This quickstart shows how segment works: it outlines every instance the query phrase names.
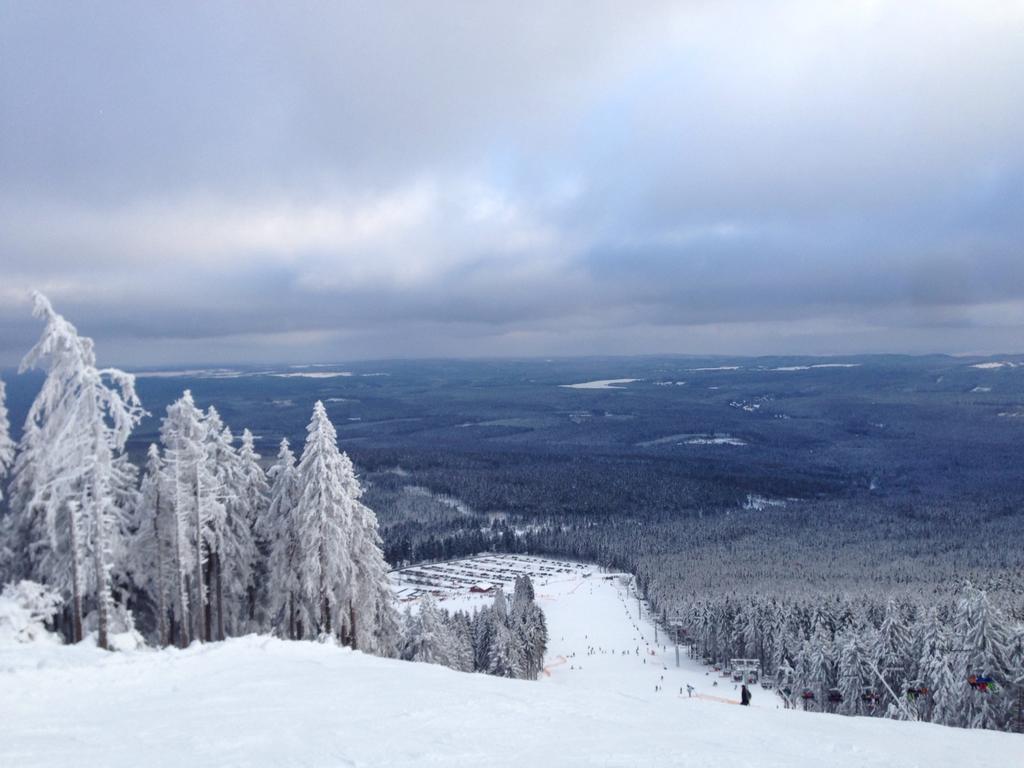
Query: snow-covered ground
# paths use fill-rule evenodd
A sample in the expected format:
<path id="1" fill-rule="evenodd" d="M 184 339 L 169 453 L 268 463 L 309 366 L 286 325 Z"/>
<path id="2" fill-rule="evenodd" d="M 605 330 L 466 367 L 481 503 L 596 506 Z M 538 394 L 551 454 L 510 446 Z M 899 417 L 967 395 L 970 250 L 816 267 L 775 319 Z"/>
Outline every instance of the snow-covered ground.
<path id="1" fill-rule="evenodd" d="M 676 434 L 641 442 L 635 444 L 639 447 L 648 447 L 671 444 L 680 445 L 715 445 L 746 446 L 748 442 L 728 434 L 682 433 L 684 434 Z"/>
<path id="2" fill-rule="evenodd" d="M 332 646 L 250 637 L 183 650 L 105 653 L 92 648 L 36 644 L 0 648 L 0 766 L 132 766 L 551 766 L 794 766 L 934 768 L 1022 764 L 1024 736 L 864 718 L 849 718 L 776 709 L 772 694 L 757 687 L 750 709 L 727 703 L 737 695 L 729 682 L 718 686 L 701 665 L 683 657 L 677 669 L 672 646 L 654 642 L 654 628 L 638 614 L 627 580 L 586 565 L 497 557 L 462 563 L 433 580 L 446 608 L 481 606 L 488 597 L 472 595 L 454 576 L 509 582 L 517 572 L 535 572 L 537 597 L 546 612 L 551 640 L 546 673 L 538 683 L 454 672 L 437 666 L 373 658 Z M 688 682 L 697 688 L 698 698 L 678 693 Z M 412 588 L 408 571 L 402 585 Z"/>
<path id="3" fill-rule="evenodd" d="M 851 368 L 861 367 L 859 363 L 827 363 L 823 364 L 803 365 L 786 366 L 771 368 L 770 371 L 787 372 L 803 371 L 817 369 L 828 369 Z"/>
<path id="4" fill-rule="evenodd" d="M 619 389 L 624 388 L 623 385 L 629 384 L 638 381 L 638 379 L 632 378 L 624 378 L 620 379 L 615 379 L 597 380 L 570 384 L 558 385 L 563 388 L 567 388 L 589 390 L 598 390 Z"/>
<path id="5" fill-rule="evenodd" d="M 1005 368 L 1013 368 L 1018 367 L 1018 364 L 1010 361 L 998 361 L 994 362 L 987 362 L 974 364 L 970 367 L 977 369 L 984 370 L 995 370 Z"/>

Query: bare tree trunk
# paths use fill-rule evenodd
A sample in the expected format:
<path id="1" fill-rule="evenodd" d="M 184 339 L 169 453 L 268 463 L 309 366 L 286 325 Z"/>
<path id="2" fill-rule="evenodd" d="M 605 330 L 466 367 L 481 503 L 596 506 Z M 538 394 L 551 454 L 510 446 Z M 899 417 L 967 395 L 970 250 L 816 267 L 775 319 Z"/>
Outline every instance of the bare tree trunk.
<path id="1" fill-rule="evenodd" d="M 354 604 L 350 598 L 349 605 L 349 624 L 350 622 L 349 630 L 350 644 L 353 649 L 357 649 L 356 630 L 356 618 L 354 608 Z"/>
<path id="2" fill-rule="evenodd" d="M 203 620 L 205 604 L 202 555 L 203 551 L 202 537 L 203 535 L 201 515 L 201 507 L 202 501 L 199 460 L 197 458 L 196 469 L 196 481 L 195 536 L 196 556 L 195 573 L 197 600 L 194 612 L 196 628 L 195 633 L 196 638 L 202 642 L 208 639 L 203 633 Z"/>
<path id="3" fill-rule="evenodd" d="M 289 592 L 288 605 L 288 637 L 293 640 L 297 639 L 296 630 L 296 621 L 294 603 L 294 594 Z"/>
<path id="4" fill-rule="evenodd" d="M 161 647 L 168 645 L 167 630 L 167 609 L 164 590 L 165 582 L 162 546 L 159 521 L 160 517 L 161 502 L 159 488 L 160 479 L 158 474 L 156 480 L 157 486 L 154 519 L 154 534 L 156 545 L 157 594 L 158 598 L 158 642 Z"/>
<path id="5" fill-rule="evenodd" d="M 83 636 L 82 615 L 81 575 L 80 552 L 78 542 L 78 518 L 73 506 L 69 505 L 68 509 L 69 521 L 69 544 L 71 552 L 72 588 L 71 622 L 72 626 L 72 643 L 81 642 Z"/>
<path id="6" fill-rule="evenodd" d="M 204 570 L 204 580 L 205 578 L 204 590 L 207 597 L 203 612 L 204 626 L 204 635 L 206 640 L 209 641 L 213 639 L 212 624 L 212 594 L 213 596 L 212 582 L 216 553 L 211 552 Z"/>
<path id="7" fill-rule="evenodd" d="M 217 635 L 219 640 L 225 640 L 225 635 L 223 603 L 222 567 L 220 554 L 219 552 L 214 555 L 214 570 L 216 590 L 217 612 Z"/>
<path id="8" fill-rule="evenodd" d="M 104 563 L 104 554 L 107 548 L 106 537 L 103 532 L 102 511 L 97 511 L 95 524 L 96 534 L 94 542 L 94 561 L 96 584 L 96 595 L 98 626 L 98 633 L 97 646 L 105 650 L 109 650 L 109 621 L 111 586 L 108 571 Z"/>
<path id="9" fill-rule="evenodd" d="M 179 513 L 182 505 L 180 475 L 180 443 L 178 444 L 178 454 L 175 458 L 175 505 L 174 509 L 175 557 L 175 573 L 176 600 L 178 613 L 177 630 L 178 647 L 185 648 L 189 645 L 188 627 L 189 623 L 187 599 L 188 589 L 183 565 L 184 559 L 184 546 L 182 526 L 182 520 Z"/>

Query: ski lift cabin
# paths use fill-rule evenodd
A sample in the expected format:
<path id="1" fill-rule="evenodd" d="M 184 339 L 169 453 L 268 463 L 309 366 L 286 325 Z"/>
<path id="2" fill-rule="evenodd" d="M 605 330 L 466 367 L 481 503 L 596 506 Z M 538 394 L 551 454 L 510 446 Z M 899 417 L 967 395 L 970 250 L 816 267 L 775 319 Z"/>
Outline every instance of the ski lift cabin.
<path id="1" fill-rule="evenodd" d="M 873 705 L 878 702 L 880 698 L 878 693 L 873 688 L 864 688 L 861 697 L 862 701 Z"/>
<path id="2" fill-rule="evenodd" d="M 734 682 L 741 682 L 749 684 L 754 684 L 759 680 L 761 667 L 759 659 L 734 658 L 730 662 Z"/>
<path id="3" fill-rule="evenodd" d="M 973 674 L 968 677 L 968 683 L 972 689 L 981 693 L 991 693 L 996 692 L 997 688 L 991 677 L 986 675 Z"/>

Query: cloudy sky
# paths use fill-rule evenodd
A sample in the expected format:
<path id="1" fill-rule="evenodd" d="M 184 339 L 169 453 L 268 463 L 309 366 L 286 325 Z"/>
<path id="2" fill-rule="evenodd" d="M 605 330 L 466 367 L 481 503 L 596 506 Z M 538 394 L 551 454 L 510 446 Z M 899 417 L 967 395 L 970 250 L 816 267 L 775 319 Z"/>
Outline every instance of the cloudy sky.
<path id="1" fill-rule="evenodd" d="M 421 356 L 683 353 L 997 352 L 1024 348 L 1024 2 L 646 2 L 60 3 L 0 0 L 0 364 L 15 364 L 39 330 L 29 315 L 28 290 L 39 287 L 98 344 L 103 360 L 123 364 L 302 361 Z"/>

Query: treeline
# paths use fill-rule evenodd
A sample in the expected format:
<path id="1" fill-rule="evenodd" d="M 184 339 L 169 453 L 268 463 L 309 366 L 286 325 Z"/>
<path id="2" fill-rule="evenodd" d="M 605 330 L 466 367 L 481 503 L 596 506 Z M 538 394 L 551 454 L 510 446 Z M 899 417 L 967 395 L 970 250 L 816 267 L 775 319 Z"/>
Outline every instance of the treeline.
<path id="1" fill-rule="evenodd" d="M 3 467 L 11 466 L 9 513 L 3 517 L 4 580 L 27 579 L 54 588 L 66 600 L 59 627 L 73 643 L 95 630 L 100 647 L 110 647 L 110 634 L 133 628 L 132 610 L 148 618 L 156 644 L 186 646 L 191 640 L 208 641 L 255 631 L 270 631 L 292 638 L 335 636 L 343 643 L 375 653 L 394 655 L 399 630 L 374 513 L 360 501 L 362 488 L 321 403 L 315 405 L 301 459 L 297 462 L 285 440 L 270 473 L 263 472 L 252 434 L 244 430 L 239 447 L 213 407 L 200 411 L 188 391 L 168 407 L 160 429 L 160 445 L 150 446 L 142 479 L 123 449 L 132 430 L 144 414 L 131 376 L 119 370 L 97 368 L 92 341 L 83 337 L 38 294 L 34 311 L 46 323 L 40 340 L 25 358 L 22 368 L 42 367 L 47 375 L 31 408 L 12 463 L 9 440 L 3 441 Z"/>
<path id="2" fill-rule="evenodd" d="M 733 658 L 756 658 L 788 703 L 847 714 L 916 718 L 950 725 L 1015 729 L 1024 685 L 1024 552 L 1020 547 L 1021 516 L 1006 499 L 969 504 L 959 500 L 934 500 L 917 504 L 845 500 L 797 502 L 763 508 L 710 510 L 700 518 L 675 518 L 654 513 L 588 519 L 585 515 L 537 520 L 518 515 L 482 526 L 483 515 L 464 521 L 461 530 L 446 519 L 440 528 L 395 526 L 403 537 L 390 537 L 389 557 L 435 559 L 486 549 L 569 557 L 635 573 L 640 588 L 669 635 L 680 626 L 701 656 L 722 667 Z"/>
<path id="3" fill-rule="evenodd" d="M 200 410 L 189 391 L 168 406 L 161 422 L 159 444 L 150 445 L 141 474 L 124 450 L 130 434 L 145 414 L 129 373 L 97 367 L 93 345 L 36 293 L 34 313 L 46 323 L 40 340 L 24 359 L 22 370 L 39 366 L 46 374 L 17 446 L 12 440 L 0 381 L 0 480 L 11 473 L 0 525 L 0 582 L 12 582 L 3 595 L 19 619 L 18 635 L 32 636 L 41 620 L 50 622 L 72 643 L 95 631 L 97 645 L 109 649 L 112 635 L 136 630 L 136 618 L 155 644 L 184 646 L 254 632 L 270 632 L 289 639 L 329 638 L 374 654 L 438 661 L 457 668 L 513 677 L 537 677 L 546 644 L 544 618 L 528 581 L 517 584 L 510 609 L 500 592 L 493 606 L 472 616 L 446 614 L 429 603 L 403 622 L 394 605 L 376 515 L 363 501 L 364 490 L 348 455 L 338 449 L 336 432 L 321 401 L 315 404 L 299 459 L 284 439 L 275 460 L 266 472 L 251 433 L 244 429 L 239 442 L 213 406 Z M 456 663 L 466 636 L 470 637 L 472 664 Z"/>
<path id="4" fill-rule="evenodd" d="M 954 726 L 1010 730 L 1021 727 L 1020 694 L 1024 679 L 1024 626 L 1014 622 L 992 602 L 986 592 L 967 584 L 955 600 L 838 597 L 799 600 L 732 596 L 696 600 L 669 624 L 684 628 L 686 639 L 707 662 L 726 668 L 733 658 L 758 659 L 764 678 L 775 682 L 779 693 L 789 706 L 802 705 L 848 715 L 872 715 L 929 721 Z"/>
<path id="5" fill-rule="evenodd" d="M 511 605 L 501 590 L 497 590 L 493 604 L 469 614 L 461 611 L 451 613 L 439 607 L 429 594 L 421 600 L 416 614 L 408 609 L 404 616 L 404 628 L 401 658 L 408 660 L 440 664 L 463 672 L 480 672 L 501 677 L 535 679 L 542 672 L 548 637 L 544 614 L 534 600 L 534 588 L 529 576 L 521 576 L 516 579 Z"/>

